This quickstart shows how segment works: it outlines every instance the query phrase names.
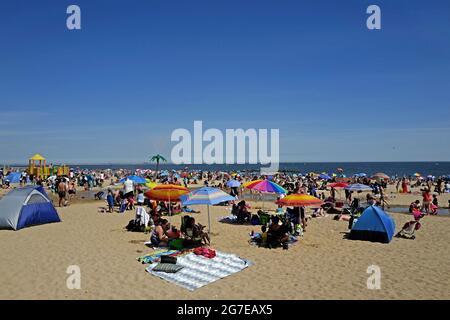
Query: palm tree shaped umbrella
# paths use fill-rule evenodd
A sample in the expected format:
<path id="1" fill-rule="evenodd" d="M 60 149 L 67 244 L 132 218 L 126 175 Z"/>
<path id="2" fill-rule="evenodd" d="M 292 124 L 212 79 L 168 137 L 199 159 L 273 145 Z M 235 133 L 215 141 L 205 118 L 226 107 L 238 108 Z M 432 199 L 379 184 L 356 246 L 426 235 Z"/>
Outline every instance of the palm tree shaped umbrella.
<path id="1" fill-rule="evenodd" d="M 152 162 L 156 162 L 156 177 L 158 176 L 159 166 L 160 162 L 167 162 L 167 161 L 162 155 L 158 154 L 151 157 L 150 161 Z"/>

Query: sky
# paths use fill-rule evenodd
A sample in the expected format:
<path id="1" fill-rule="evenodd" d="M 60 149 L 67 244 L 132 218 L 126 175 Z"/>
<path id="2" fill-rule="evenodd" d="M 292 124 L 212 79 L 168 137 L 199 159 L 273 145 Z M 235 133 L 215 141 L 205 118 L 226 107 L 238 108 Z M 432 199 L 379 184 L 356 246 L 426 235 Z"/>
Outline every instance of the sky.
<path id="1" fill-rule="evenodd" d="M 280 160 L 286 162 L 383 161 L 449 161 L 450 155 L 450 1 L 392 1 L 208 0 L 176 1 L 157 0 L 127 1 L 42 0 L 36 1 L 2 0 L 0 7 L 0 164 L 23 163 L 34 153 L 41 153 L 54 163 L 142 163 L 158 152 L 168 157 L 174 144 L 170 139 L 172 131 L 178 128 L 193 130 L 193 121 L 202 120 L 204 128 L 233 129 L 280 129 Z M 81 31 L 66 28 L 67 6 L 77 4 L 81 10 Z M 376 3 L 381 9 L 381 30 L 368 30 L 366 7 Z"/>

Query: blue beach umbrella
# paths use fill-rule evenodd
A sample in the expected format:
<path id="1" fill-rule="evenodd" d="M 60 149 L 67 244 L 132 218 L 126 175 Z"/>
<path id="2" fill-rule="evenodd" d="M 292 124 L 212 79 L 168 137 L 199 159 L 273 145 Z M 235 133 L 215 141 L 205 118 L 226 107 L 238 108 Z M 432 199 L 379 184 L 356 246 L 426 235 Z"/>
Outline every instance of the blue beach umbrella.
<path id="1" fill-rule="evenodd" d="M 332 178 L 328 175 L 324 173 L 323 173 L 319 175 L 319 178 L 325 180 L 331 180 Z"/>
<path id="2" fill-rule="evenodd" d="M 235 198 L 221 190 L 216 188 L 206 187 L 198 189 L 180 197 L 182 205 L 195 205 L 206 204 L 208 212 L 208 233 L 210 233 L 211 227 L 209 206 L 218 204 L 223 202 L 236 200 Z"/>
<path id="3" fill-rule="evenodd" d="M 123 178 L 118 182 L 122 183 L 126 181 L 128 179 L 132 181 L 137 184 L 143 184 L 147 183 L 147 180 L 144 178 L 139 176 L 131 175 L 125 178 Z"/>
<path id="4" fill-rule="evenodd" d="M 233 179 L 233 180 L 228 181 L 226 185 L 230 188 L 239 187 L 241 186 L 241 183 L 238 181 Z"/>

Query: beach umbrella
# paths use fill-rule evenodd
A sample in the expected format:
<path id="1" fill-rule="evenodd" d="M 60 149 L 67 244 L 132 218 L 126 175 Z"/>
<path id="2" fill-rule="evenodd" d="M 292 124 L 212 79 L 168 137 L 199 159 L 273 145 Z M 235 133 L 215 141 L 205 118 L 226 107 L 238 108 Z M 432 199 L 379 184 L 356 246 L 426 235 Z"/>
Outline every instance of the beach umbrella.
<path id="1" fill-rule="evenodd" d="M 169 172 L 167 171 L 161 171 L 159 175 L 161 176 L 165 176 L 163 177 L 168 176 L 169 176 Z"/>
<path id="2" fill-rule="evenodd" d="M 158 185 L 156 182 L 149 180 L 151 179 L 146 179 L 146 183 L 143 185 L 150 189 L 152 189 Z"/>
<path id="3" fill-rule="evenodd" d="M 379 179 L 390 179 L 390 177 L 384 173 L 375 173 L 372 177 L 372 178 Z"/>
<path id="4" fill-rule="evenodd" d="M 122 183 L 126 181 L 127 179 L 132 181 L 137 184 L 144 184 L 148 181 L 144 178 L 139 176 L 131 175 L 124 178 L 123 178 L 118 182 Z"/>
<path id="5" fill-rule="evenodd" d="M 226 183 L 227 187 L 232 188 L 239 187 L 241 186 L 241 182 L 238 181 L 238 180 L 232 179 L 234 180 L 230 180 Z"/>
<path id="6" fill-rule="evenodd" d="M 282 187 L 274 182 L 270 180 L 264 179 L 266 180 L 256 180 L 245 184 L 245 188 L 262 192 L 270 193 L 287 194 L 287 190 Z M 263 210 L 264 208 L 264 201 L 262 201 L 263 203 Z"/>
<path id="7" fill-rule="evenodd" d="M 413 174 L 415 177 L 421 177 L 421 174 L 417 172 Z"/>
<path id="8" fill-rule="evenodd" d="M 353 175 L 356 177 L 365 177 L 368 175 L 365 173 L 357 173 Z"/>
<path id="9" fill-rule="evenodd" d="M 335 182 L 337 183 L 329 183 L 327 186 L 334 188 L 345 188 L 349 186 L 347 183 L 339 182 Z"/>
<path id="10" fill-rule="evenodd" d="M 319 206 L 323 203 L 320 199 L 310 195 L 304 194 L 290 194 L 275 202 L 277 203 L 277 204 L 285 206 L 297 206 L 295 207 L 304 206 L 314 206 L 318 205 Z"/>
<path id="11" fill-rule="evenodd" d="M 372 188 L 370 186 L 362 184 L 353 184 L 345 188 L 346 190 L 353 191 L 372 191 Z"/>
<path id="12" fill-rule="evenodd" d="M 150 199 L 158 201 L 165 201 L 169 202 L 169 217 L 171 214 L 171 209 L 170 202 L 176 202 L 180 201 L 180 197 L 185 194 L 189 193 L 189 189 L 179 185 L 167 184 L 161 184 L 156 186 L 152 189 L 143 194 Z"/>
<path id="13" fill-rule="evenodd" d="M 331 180 L 332 178 L 328 175 L 324 173 L 323 173 L 319 175 L 319 178 L 325 180 Z"/>
<path id="14" fill-rule="evenodd" d="M 198 189 L 182 196 L 180 198 L 182 205 L 195 205 L 206 204 L 208 213 L 208 235 L 211 230 L 211 223 L 209 206 L 218 204 L 223 202 L 236 200 L 235 198 L 219 189 L 215 188 L 207 187 L 202 188 Z"/>
<path id="15" fill-rule="evenodd" d="M 252 182 L 245 185 L 245 188 L 256 190 L 262 192 L 285 194 L 287 193 L 287 190 L 282 187 L 274 182 L 270 180 L 264 179 L 266 180 L 257 180 Z"/>

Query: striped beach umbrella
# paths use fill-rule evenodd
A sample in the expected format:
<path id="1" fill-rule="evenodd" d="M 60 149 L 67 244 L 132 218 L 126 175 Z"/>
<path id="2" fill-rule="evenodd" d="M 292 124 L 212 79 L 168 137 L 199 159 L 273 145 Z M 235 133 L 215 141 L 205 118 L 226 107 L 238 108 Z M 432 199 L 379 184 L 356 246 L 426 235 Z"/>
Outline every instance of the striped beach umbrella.
<path id="1" fill-rule="evenodd" d="M 310 195 L 304 194 L 292 194 L 286 196 L 280 200 L 276 201 L 277 204 L 285 206 L 317 206 L 321 205 L 323 203 L 320 199 Z"/>
<path id="2" fill-rule="evenodd" d="M 262 192 L 285 194 L 287 193 L 287 190 L 282 187 L 274 182 L 270 180 L 264 179 L 266 180 L 256 180 L 251 182 L 244 185 L 245 188 L 255 190 Z"/>
<path id="3" fill-rule="evenodd" d="M 353 191 L 372 191 L 372 188 L 370 186 L 362 184 L 353 184 L 345 188 L 346 190 Z"/>
<path id="4" fill-rule="evenodd" d="M 211 205 L 215 205 L 223 202 L 236 200 L 235 198 L 221 190 L 216 188 L 207 187 L 203 187 L 184 195 L 180 197 L 181 203 L 184 205 L 195 205 L 206 204 L 208 212 L 208 233 L 210 233 L 211 227 L 211 223 L 209 207 Z"/>

